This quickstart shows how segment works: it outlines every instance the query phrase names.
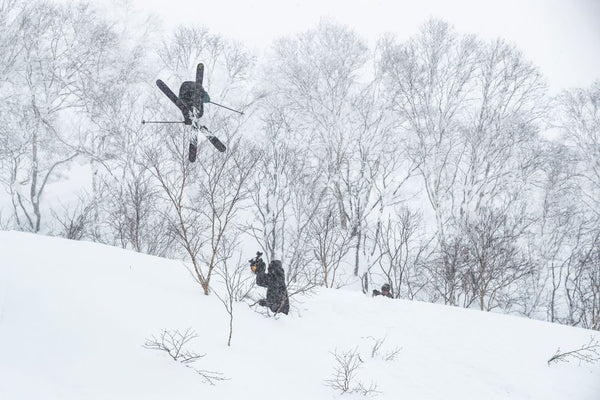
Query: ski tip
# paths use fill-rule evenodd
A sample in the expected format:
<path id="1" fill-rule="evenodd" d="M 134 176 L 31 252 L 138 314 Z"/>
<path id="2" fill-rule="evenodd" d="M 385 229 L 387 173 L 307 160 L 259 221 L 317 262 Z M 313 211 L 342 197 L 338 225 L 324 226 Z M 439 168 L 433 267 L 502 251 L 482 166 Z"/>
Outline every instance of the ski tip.
<path id="1" fill-rule="evenodd" d="M 197 66 L 197 69 L 200 70 L 204 68 L 204 67 L 203 63 L 199 63 Z"/>
<path id="2" fill-rule="evenodd" d="M 207 136 L 208 139 L 214 146 L 219 152 L 225 152 L 226 150 L 226 146 L 215 136 Z"/>

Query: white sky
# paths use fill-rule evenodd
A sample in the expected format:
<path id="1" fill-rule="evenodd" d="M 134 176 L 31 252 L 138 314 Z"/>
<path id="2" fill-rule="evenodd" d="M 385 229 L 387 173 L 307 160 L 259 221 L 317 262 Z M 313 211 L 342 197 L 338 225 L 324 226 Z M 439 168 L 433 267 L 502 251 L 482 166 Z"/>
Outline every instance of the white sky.
<path id="1" fill-rule="evenodd" d="M 465 33 L 475 33 L 483 37 L 500 37 L 517 44 L 527 57 L 540 67 L 553 91 L 571 87 L 585 87 L 600 78 L 600 0 L 365 0 L 168 0 L 132 0 L 135 7 L 158 14 L 167 28 L 180 24 L 195 24 L 207 27 L 212 32 L 238 40 L 256 50 L 265 49 L 275 38 L 292 35 L 314 27 L 322 17 L 326 17 L 337 23 L 348 25 L 372 44 L 382 33 L 392 32 L 402 39 L 414 34 L 423 21 L 430 17 L 438 17 L 447 20 L 459 31 Z"/>

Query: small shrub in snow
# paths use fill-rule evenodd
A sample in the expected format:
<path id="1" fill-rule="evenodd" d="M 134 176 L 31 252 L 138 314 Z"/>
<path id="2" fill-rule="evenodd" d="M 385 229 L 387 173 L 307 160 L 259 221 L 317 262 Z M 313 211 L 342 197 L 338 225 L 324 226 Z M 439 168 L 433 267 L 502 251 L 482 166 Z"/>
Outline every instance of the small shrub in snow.
<path id="1" fill-rule="evenodd" d="M 199 336 L 190 327 L 184 333 L 177 330 L 171 331 L 163 330 L 159 338 L 154 336 L 145 342 L 144 348 L 163 351 L 167 353 L 173 360 L 181 363 L 190 368 L 200 375 L 204 381 L 212 385 L 216 382 L 227 379 L 219 372 L 205 370 L 196 368 L 193 364 L 206 354 L 200 354 L 183 348 L 191 341 Z"/>
<path id="2" fill-rule="evenodd" d="M 561 352 L 559 347 L 556 352 L 555 355 L 548 360 L 548 365 L 554 362 L 567 362 L 571 359 L 576 359 L 582 362 L 591 363 L 595 363 L 600 361 L 600 343 L 596 338 L 591 337 L 589 342 L 577 349 L 571 351 Z"/>
<path id="3" fill-rule="evenodd" d="M 374 358 L 381 353 L 383 344 L 387 338 L 376 338 L 368 335 L 367 339 L 372 340 L 373 344 L 371 350 L 371 358 Z M 396 347 L 388 351 L 381 357 L 385 361 L 393 361 L 397 356 L 402 349 L 401 347 Z"/>
<path id="4" fill-rule="evenodd" d="M 339 392 L 342 394 L 347 393 L 359 393 L 365 396 L 377 394 L 377 383 L 371 383 L 368 387 L 356 379 L 356 374 L 364 362 L 360 356 L 356 349 L 338 353 L 336 350 L 333 354 L 335 358 L 335 363 L 333 376 L 329 379 L 325 381 L 326 385 Z"/>

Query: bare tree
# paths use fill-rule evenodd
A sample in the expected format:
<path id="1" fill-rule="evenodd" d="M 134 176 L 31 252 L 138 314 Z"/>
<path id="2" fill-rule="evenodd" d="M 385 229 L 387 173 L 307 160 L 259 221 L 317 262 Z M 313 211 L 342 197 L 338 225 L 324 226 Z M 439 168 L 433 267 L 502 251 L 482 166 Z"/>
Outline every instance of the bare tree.
<path id="1" fill-rule="evenodd" d="M 257 154 L 247 148 L 241 140 L 230 137 L 228 141 L 229 147 L 225 153 L 216 153 L 213 148 L 200 147 L 198 157 L 201 162 L 194 164 L 188 163 L 186 150 L 188 144 L 185 136 L 178 132 L 173 132 L 167 148 L 173 158 L 167 161 L 162 153 L 148 151 L 148 166 L 161 187 L 166 200 L 170 205 L 170 210 L 163 216 L 169 221 L 170 233 L 183 250 L 191 263 L 193 275 L 208 296 L 210 289 L 210 280 L 217 265 L 220 246 L 227 237 L 228 231 L 236 229 L 235 222 L 237 213 L 248 195 L 247 181 L 258 158 Z"/>
<path id="2" fill-rule="evenodd" d="M 18 31 L 18 19 L 17 14 L 22 10 L 23 2 L 19 0 L 3 0 L 0 3 L 0 48 L 3 52 L 0 56 L 0 85 L 6 80 L 13 68 L 17 62 L 20 49 L 17 39 Z"/>
<path id="3" fill-rule="evenodd" d="M 229 327 L 227 345 L 231 346 L 233 333 L 234 311 L 234 304 L 245 299 L 254 285 L 254 278 L 250 272 L 247 264 L 242 262 L 242 256 L 240 254 L 232 267 L 232 257 L 236 247 L 240 244 L 236 241 L 227 240 L 222 243 L 221 248 L 222 250 L 219 255 L 220 262 L 215 274 L 221 279 L 221 283 L 224 285 L 224 289 L 221 293 L 213 288 L 213 292 L 223 304 L 229 316 Z"/>
<path id="4" fill-rule="evenodd" d="M 188 163 L 187 150 L 190 138 L 195 132 L 184 131 L 187 127 L 156 127 L 146 145 L 146 165 L 158 184 L 168 207 L 162 211 L 164 218 L 168 221 L 170 234 L 179 245 L 180 254 L 190 261 L 193 275 L 202 287 L 205 294 L 209 294 L 211 278 L 219 261 L 218 253 L 223 241 L 228 240 L 228 235 L 238 229 L 236 218 L 249 193 L 248 183 L 254 167 L 259 159 L 259 155 L 241 136 L 240 131 L 246 120 L 236 115 L 224 114 L 219 110 L 206 107 L 204 118 L 206 125 L 228 145 L 227 152 L 219 153 L 205 141 L 199 141 L 198 163 Z M 179 27 L 160 49 L 159 54 L 167 73 L 182 79 L 195 69 L 196 64 L 202 60 L 210 60 L 204 82 L 213 99 L 224 99 L 242 92 L 239 85 L 246 80 L 254 60 L 240 45 L 208 33 L 204 28 Z M 164 103 L 172 110 L 173 105 Z M 164 140 L 166 134 L 169 140 Z"/>
<path id="5" fill-rule="evenodd" d="M 379 267 L 380 273 L 384 276 L 384 281 L 390 284 L 394 297 L 413 299 L 427 285 L 422 266 L 427 263 L 430 256 L 427 250 L 427 242 L 421 243 L 418 234 L 418 228 L 421 223 L 420 215 L 405 208 L 397 210 L 395 216 L 391 216 L 386 222 L 381 224 L 379 233 L 376 239 L 376 246 L 379 257 L 374 264 Z"/>
<path id="6" fill-rule="evenodd" d="M 446 258 L 451 245 L 446 232 L 450 216 L 448 206 L 452 187 L 457 177 L 458 170 L 456 161 L 460 158 L 461 152 L 458 129 L 467 110 L 469 92 L 472 88 L 477 66 L 477 42 L 472 36 L 458 36 L 446 22 L 431 20 L 423 25 L 419 34 L 404 44 L 396 44 L 392 38 L 384 38 L 380 45 L 381 51 L 380 66 L 394 112 L 398 114 L 402 122 L 401 129 L 407 136 L 407 157 L 412 160 L 423 180 L 426 194 L 435 216 L 437 241 L 442 259 L 440 266 L 444 272 L 438 275 L 454 280 L 455 274 L 450 273 L 453 267 L 451 260 Z M 444 302 L 452 304 L 456 303 L 455 288 L 459 283 L 455 280 L 444 282 Z"/>
<path id="7" fill-rule="evenodd" d="M 467 268 L 463 280 L 465 287 L 465 301 L 464 306 L 469 307 L 476 300 L 481 310 L 489 311 L 497 306 L 502 290 L 513 285 L 532 272 L 533 265 L 518 245 L 523 232 L 528 226 L 528 221 L 521 219 L 514 219 L 508 216 L 506 211 L 496 211 L 482 209 L 481 216 L 475 220 L 466 222 L 464 229 L 468 242 Z M 512 204 L 509 206 L 519 209 L 518 204 Z"/>
<path id="8" fill-rule="evenodd" d="M 538 239 L 532 248 L 536 260 L 541 264 L 539 275 L 533 282 L 536 286 L 528 288 L 530 310 L 524 314 L 530 316 L 538 307 L 545 310 L 548 320 L 552 322 L 564 322 L 564 316 L 562 311 L 564 303 L 564 284 L 569 258 L 567 254 L 571 253 L 575 243 L 572 239 L 577 231 L 579 207 L 574 207 L 577 202 L 576 173 L 573 160 L 575 156 L 574 152 L 562 144 L 549 142 L 543 148 L 543 174 L 538 185 L 543 193 L 540 216 L 536 224 L 539 233 L 534 236 Z"/>
<path id="9" fill-rule="evenodd" d="M 578 154 L 578 169 L 580 173 L 580 178 L 577 183 L 584 203 L 587 207 L 596 217 L 600 216 L 599 206 L 600 202 L 600 81 L 593 84 L 589 89 L 578 89 L 565 92 L 559 97 L 560 115 L 556 124 L 564 133 L 568 145 L 574 147 Z"/>
<path id="10" fill-rule="evenodd" d="M 558 114 L 555 124 L 564 134 L 564 140 L 572 154 L 570 165 L 573 169 L 571 181 L 575 187 L 570 187 L 572 194 L 563 205 L 561 209 L 571 211 L 575 229 L 568 233 L 571 240 L 571 250 L 562 270 L 564 278 L 564 290 L 563 297 L 566 308 L 565 322 L 596 330 L 600 329 L 600 277 L 599 273 L 600 259 L 598 248 L 600 233 L 599 227 L 600 215 L 600 146 L 600 83 L 596 82 L 589 89 L 578 89 L 565 92 L 558 98 Z"/>
<path id="11" fill-rule="evenodd" d="M 322 284 L 326 287 L 335 287 L 336 279 L 344 258 L 350 250 L 351 242 L 351 234 L 343 228 L 339 219 L 339 215 L 335 211 L 335 205 L 332 203 L 327 203 L 311 221 L 308 227 L 311 239 L 310 248 L 313 252 L 321 271 L 321 278 Z"/>
<path id="12" fill-rule="evenodd" d="M 390 92 L 395 112 L 402 116 L 401 128 L 409 134 L 407 157 L 413 161 L 422 178 L 426 195 L 434 215 L 439 259 L 430 269 L 435 287 L 445 303 L 458 304 L 461 297 L 465 306 L 471 304 L 465 279 L 473 275 L 471 252 L 474 246 L 481 249 L 489 246 L 475 241 L 485 238 L 466 234 L 472 232 L 473 222 L 486 220 L 491 213 L 506 221 L 518 221 L 524 211 L 526 221 L 531 210 L 514 206 L 522 203 L 531 189 L 534 177 L 539 170 L 539 153 L 536 149 L 536 137 L 544 110 L 545 87 L 540 74 L 514 47 L 498 40 L 486 44 L 471 36 L 460 36 L 445 22 L 430 19 L 423 27 L 419 35 L 400 45 L 387 37 L 382 43 L 381 69 Z M 527 231 L 515 226 L 510 243 L 523 242 Z M 522 279 L 527 274 L 516 274 Z M 527 222 L 518 225 L 527 228 Z"/>
<path id="13" fill-rule="evenodd" d="M 109 243 L 114 244 L 140 252 L 161 256 L 172 256 L 173 239 L 168 233 L 168 226 L 161 216 L 165 213 L 166 204 L 161 201 L 160 188 L 155 185 L 151 174 L 143 167 L 132 162 L 121 171 L 121 178 L 118 183 L 105 176 L 102 180 L 102 185 L 97 187 L 104 195 L 100 197 L 96 194 L 95 201 L 100 203 L 99 210 L 104 218 L 103 227 L 107 228 L 102 237 Z"/>
<path id="14" fill-rule="evenodd" d="M 321 186 L 318 167 L 314 167 L 303 151 L 284 139 L 290 128 L 286 119 L 285 110 L 275 108 L 263 120 L 265 128 L 266 142 L 262 147 L 261 157 L 256 167 L 252 185 L 255 189 L 250 192 L 253 201 L 254 218 L 248 227 L 249 232 L 257 239 L 260 247 L 269 259 L 280 259 L 286 271 L 286 280 L 291 293 L 314 285 L 314 274 L 310 267 L 313 265 L 314 255 L 309 249 L 309 234 L 308 225 L 317 212 L 327 189 Z"/>
<path id="15" fill-rule="evenodd" d="M 340 227 L 350 233 L 355 245 L 354 274 L 358 275 L 368 224 L 369 214 L 380 209 L 377 204 L 384 198 L 378 195 L 376 185 L 384 170 L 394 159 L 394 142 L 389 140 L 391 132 L 385 110 L 381 103 L 381 87 L 367 72 L 366 63 L 368 59 L 367 48 L 363 42 L 351 29 L 323 20 L 317 27 L 293 38 L 283 39 L 276 43 L 270 63 L 270 76 L 276 77 L 270 85 L 274 106 L 286 110 L 285 118 L 288 142 L 312 159 L 313 171 L 320 179 L 317 190 L 324 188 L 328 197 L 335 199 Z"/>
<path id="16" fill-rule="evenodd" d="M 48 184 L 61 178 L 61 173 L 81 151 L 76 131 L 69 124 L 72 119 L 79 119 L 79 114 L 73 112 L 82 109 L 88 92 L 88 70 L 100 75 L 105 72 L 104 63 L 118 39 L 112 29 L 111 25 L 101 18 L 92 6 L 80 4 L 56 5 L 45 2 L 35 2 L 25 5 L 20 11 L 16 22 L 17 33 L 15 40 L 20 46 L 15 54 L 16 62 L 23 66 L 10 75 L 10 84 L 20 94 L 13 97 L 12 112 L 23 117 L 13 125 L 12 140 L 8 147 L 10 153 L 11 165 L 9 176 L 5 178 L 13 200 L 15 217 L 21 229 L 40 231 L 42 218 L 41 204 Z"/>

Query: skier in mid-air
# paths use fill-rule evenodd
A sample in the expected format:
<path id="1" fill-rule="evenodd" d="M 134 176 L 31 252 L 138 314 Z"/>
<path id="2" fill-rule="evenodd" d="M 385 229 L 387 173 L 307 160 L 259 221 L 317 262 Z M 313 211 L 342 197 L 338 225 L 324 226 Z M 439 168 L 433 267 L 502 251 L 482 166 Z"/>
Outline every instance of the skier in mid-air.
<path id="1" fill-rule="evenodd" d="M 226 146 L 215 136 L 210 132 L 206 126 L 200 124 L 200 118 L 203 116 L 205 103 L 210 103 L 223 108 L 242 114 L 243 112 L 212 102 L 209 95 L 202 86 L 203 82 L 204 64 L 198 63 L 196 71 L 196 81 L 184 81 L 180 87 L 179 96 L 175 95 L 171 89 L 159 78 L 156 82 L 158 87 L 182 112 L 184 119 L 183 123 L 186 125 L 191 125 L 193 129 L 193 133 L 190 137 L 189 154 L 189 161 L 193 163 L 196 159 L 197 147 L 197 137 L 196 132 L 201 131 L 205 136 L 215 147 L 218 151 L 223 152 L 226 150 Z M 165 121 L 144 121 L 143 119 L 142 123 L 165 123 Z M 167 123 L 182 123 L 177 121 L 172 122 L 167 121 Z"/>

